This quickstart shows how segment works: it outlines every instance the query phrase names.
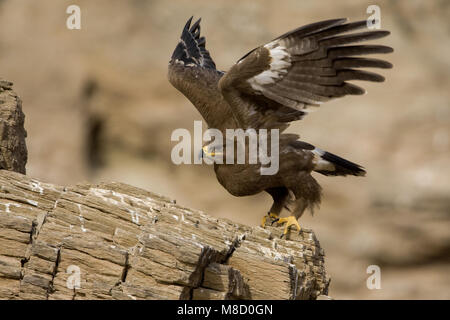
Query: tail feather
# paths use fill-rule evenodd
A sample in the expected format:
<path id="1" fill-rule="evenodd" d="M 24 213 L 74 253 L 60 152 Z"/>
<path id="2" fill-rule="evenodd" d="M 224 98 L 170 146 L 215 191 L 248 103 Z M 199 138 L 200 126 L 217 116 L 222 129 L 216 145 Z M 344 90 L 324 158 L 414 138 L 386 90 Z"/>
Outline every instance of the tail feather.
<path id="1" fill-rule="evenodd" d="M 355 163 L 349 161 L 329 152 L 320 149 L 308 143 L 303 141 L 296 140 L 289 143 L 294 147 L 299 149 L 308 150 L 314 154 L 314 162 L 315 166 L 313 170 L 324 175 L 329 176 L 344 176 L 348 175 L 359 176 L 365 176 L 366 172 L 363 167 Z"/>
<path id="2" fill-rule="evenodd" d="M 311 151 L 315 154 L 316 164 L 315 171 L 324 175 L 329 176 L 344 176 L 348 175 L 359 176 L 365 176 L 366 172 L 363 167 L 357 164 L 342 158 L 336 155 L 329 152 L 324 151 L 318 148 Z"/>

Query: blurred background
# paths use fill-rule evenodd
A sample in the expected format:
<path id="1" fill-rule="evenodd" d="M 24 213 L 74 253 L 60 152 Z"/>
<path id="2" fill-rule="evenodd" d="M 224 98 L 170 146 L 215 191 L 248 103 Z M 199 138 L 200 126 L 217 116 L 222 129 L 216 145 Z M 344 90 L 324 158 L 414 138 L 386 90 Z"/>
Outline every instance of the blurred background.
<path id="1" fill-rule="evenodd" d="M 404 0 L 388 1 L 316 1 L 310 0 L 260 1 L 208 0 L 189 1 L 137 0 L 58 1 L 1 0 L 0 5 L 0 76 L 15 83 L 14 89 L 23 99 L 29 156 L 27 174 L 49 182 L 67 185 L 79 182 L 118 181 L 138 186 L 176 199 L 178 203 L 249 225 L 257 225 L 270 206 L 272 201 L 266 194 L 238 199 L 230 195 L 217 183 L 212 167 L 205 165 L 173 165 L 169 154 L 175 143 L 170 141 L 171 132 L 178 127 L 193 130 L 193 121 L 202 119 L 192 105 L 167 82 L 167 64 L 186 20 L 192 15 L 202 18 L 202 33 L 207 39 L 207 47 L 220 70 L 226 70 L 246 52 L 293 28 L 323 19 L 347 17 L 353 21 L 367 18 L 366 8 L 373 3 L 381 7 L 381 27 L 392 32 L 391 36 L 377 42 L 395 48 L 395 53 L 383 57 L 394 64 L 394 69 L 380 71 L 388 79 L 382 84 L 363 84 L 369 94 L 330 102 L 302 121 L 291 126 L 290 131 L 301 133 L 302 139 L 365 166 L 368 172 L 367 178 L 334 178 L 315 175 L 324 189 L 323 205 L 313 218 L 306 214 L 299 223 L 315 231 L 326 253 L 326 266 L 331 279 L 330 296 L 337 299 L 450 299 L 450 72 L 450 1 L 421 1 Z M 81 30 L 68 30 L 66 8 L 73 3 L 81 7 Z M 381 269 L 381 290 L 369 290 L 366 286 L 368 265 L 378 265 Z"/>

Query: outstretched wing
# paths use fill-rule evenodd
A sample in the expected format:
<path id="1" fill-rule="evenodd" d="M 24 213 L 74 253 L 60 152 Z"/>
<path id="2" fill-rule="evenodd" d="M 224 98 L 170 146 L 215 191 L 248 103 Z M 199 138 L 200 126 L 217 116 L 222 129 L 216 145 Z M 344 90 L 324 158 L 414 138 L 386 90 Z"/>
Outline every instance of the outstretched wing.
<path id="1" fill-rule="evenodd" d="M 200 35 L 200 19 L 191 26 L 192 16 L 187 22 L 183 29 L 180 39 L 172 55 L 168 68 L 168 81 L 187 98 L 191 101 L 207 123 L 209 127 L 218 129 L 237 127 L 236 121 L 229 105 L 224 99 L 218 87 L 219 79 L 223 76 L 223 72 L 216 70 L 215 64 L 205 46 L 206 42 L 205 37 Z"/>
<path id="2" fill-rule="evenodd" d="M 359 32 L 351 32 L 366 27 L 366 21 L 346 23 L 346 19 L 334 19 L 307 25 L 291 31 L 258 48 L 251 51 L 238 61 L 220 80 L 219 86 L 223 95 L 230 105 L 241 126 L 245 128 L 277 127 L 284 131 L 289 122 L 300 119 L 306 114 L 328 100 L 348 95 L 358 95 L 366 92 L 363 88 L 347 82 L 349 80 L 362 80 L 378 82 L 384 81 L 384 77 L 375 73 L 358 69 L 363 67 L 376 68 L 392 68 L 391 64 L 383 60 L 361 57 L 355 57 L 371 54 L 389 53 L 394 50 L 390 47 L 378 45 L 348 45 L 358 42 L 386 37 L 390 32 L 378 30 Z"/>
<path id="3" fill-rule="evenodd" d="M 191 23 L 193 18 L 192 16 L 187 22 L 182 32 L 179 43 L 177 45 L 172 55 L 172 61 L 182 63 L 187 66 L 194 65 L 206 68 L 216 69 L 215 64 L 205 47 L 206 41 L 204 36 L 200 37 L 200 25 L 201 19 L 198 19 L 191 27 Z"/>

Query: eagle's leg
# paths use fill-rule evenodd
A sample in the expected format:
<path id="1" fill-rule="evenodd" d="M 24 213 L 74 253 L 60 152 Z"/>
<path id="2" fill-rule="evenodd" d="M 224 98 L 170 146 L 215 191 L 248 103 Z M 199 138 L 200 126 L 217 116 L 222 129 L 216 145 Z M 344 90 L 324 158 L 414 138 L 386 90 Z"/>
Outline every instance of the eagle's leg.
<path id="1" fill-rule="evenodd" d="M 283 237 L 283 236 L 287 235 L 288 232 L 290 227 L 293 226 L 300 232 L 301 228 L 296 217 L 294 215 L 290 215 L 290 216 L 284 218 L 280 218 L 274 221 L 280 224 L 286 223 L 283 233 L 281 236 L 282 239 Z"/>
<path id="2" fill-rule="evenodd" d="M 266 224 L 268 217 L 270 220 L 270 224 L 272 224 L 278 219 L 281 212 L 284 206 L 289 194 L 287 189 L 285 188 L 271 188 L 266 190 L 272 197 L 274 201 L 274 202 L 270 210 L 267 214 L 263 216 L 261 226 L 264 228 Z"/>
<path id="3" fill-rule="evenodd" d="M 295 208 L 290 216 L 283 218 L 276 219 L 274 222 L 281 224 L 286 223 L 283 233 L 280 238 L 282 238 L 287 235 L 288 231 L 293 225 L 297 230 L 299 233 L 301 230 L 301 228 L 298 222 L 298 220 L 303 214 L 306 208 L 306 202 L 301 199 L 299 199 L 295 201 Z"/>
<path id="4" fill-rule="evenodd" d="M 262 227 L 264 228 L 266 224 L 268 218 L 271 219 L 270 223 L 272 224 L 274 221 L 278 219 L 279 213 L 278 214 L 271 211 L 270 211 L 265 215 L 264 215 L 262 219 L 261 226 Z"/>

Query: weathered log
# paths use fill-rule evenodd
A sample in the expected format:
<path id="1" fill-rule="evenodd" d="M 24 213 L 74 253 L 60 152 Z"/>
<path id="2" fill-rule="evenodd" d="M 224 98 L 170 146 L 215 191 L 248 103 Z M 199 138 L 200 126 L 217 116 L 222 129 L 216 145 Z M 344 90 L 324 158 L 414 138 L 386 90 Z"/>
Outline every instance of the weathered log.
<path id="1" fill-rule="evenodd" d="M 22 111 L 21 100 L 12 89 L 12 83 L 4 80 L 0 80 L 0 169 L 10 170 L 26 174 L 25 173 L 25 167 L 27 160 L 27 150 L 25 142 L 26 134 L 24 127 L 24 114 Z"/>
<path id="2" fill-rule="evenodd" d="M 62 187 L 41 182 L 18 173 L 0 170 L 0 299 L 314 299 L 321 295 L 326 295 L 329 282 L 324 269 L 324 253 L 312 231 L 304 229 L 300 234 L 291 234 L 289 239 L 279 239 L 283 229 L 269 226 L 265 228 L 244 226 L 225 219 L 217 219 L 198 211 L 182 207 L 169 199 L 122 183 L 82 184 L 72 187 Z"/>
<path id="3" fill-rule="evenodd" d="M 312 231 L 304 229 L 299 233 L 280 240 L 282 229 L 269 226 L 265 228 L 244 226 L 228 220 L 214 218 L 198 211 L 182 207 L 170 199 L 122 183 L 80 184 L 73 187 L 64 187 L 41 182 L 24 175 L 27 155 L 20 99 L 12 92 L 10 83 L 0 80 L 0 167 L 11 171 L 0 170 L 0 299 L 314 299 L 327 294 L 329 282 L 324 269 L 324 253 Z"/>

